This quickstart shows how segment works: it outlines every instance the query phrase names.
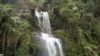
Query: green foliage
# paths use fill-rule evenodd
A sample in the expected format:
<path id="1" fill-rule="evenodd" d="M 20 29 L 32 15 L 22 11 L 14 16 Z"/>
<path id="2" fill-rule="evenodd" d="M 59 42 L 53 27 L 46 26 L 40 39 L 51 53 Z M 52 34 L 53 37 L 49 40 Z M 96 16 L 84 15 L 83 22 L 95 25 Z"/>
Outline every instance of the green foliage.
<path id="1" fill-rule="evenodd" d="M 17 56 L 29 56 L 28 53 L 27 47 L 20 47 L 17 52 Z"/>
<path id="2" fill-rule="evenodd" d="M 31 31 L 30 30 L 26 28 L 27 29 L 24 29 L 21 39 L 22 37 L 23 40 L 20 47 L 18 48 L 17 52 L 17 56 L 29 56 L 29 47 L 31 46 L 29 46 L 31 43 L 30 39 L 31 41 Z"/>
<path id="3" fill-rule="evenodd" d="M 23 34 L 22 31 L 24 31 L 26 28 L 30 26 L 28 22 L 25 20 L 21 21 L 23 20 L 19 20 L 21 19 L 17 17 L 11 17 L 10 21 L 9 19 L 10 23 L 9 29 L 11 33 L 16 33 L 13 35 L 15 35 L 19 36 L 17 35 L 21 36 Z"/>
<path id="4" fill-rule="evenodd" d="M 27 45 L 30 43 L 29 41 L 30 41 L 30 37 L 32 36 L 30 35 L 31 34 L 31 31 L 27 29 L 30 27 L 30 25 L 29 22 L 27 20 L 22 20 L 18 16 L 13 16 L 11 14 L 12 7 L 9 4 L 6 4 L 6 5 L 0 5 L 0 11 L 1 13 L 0 13 L 0 24 L 1 26 L 0 26 L 0 31 L 1 32 L 0 35 L 4 40 L 3 40 L 5 43 L 4 44 L 6 43 L 6 40 L 8 40 L 9 38 L 8 36 L 18 37 L 17 38 L 13 38 L 14 41 L 15 43 L 14 45 L 16 45 L 17 44 L 18 39 L 20 39 L 20 38 L 25 38 L 25 40 L 23 42 L 25 42 L 25 43 L 23 43 L 23 45 L 22 45 L 23 48 L 20 48 L 18 49 L 18 55 L 20 53 L 20 51 L 23 51 L 23 53 L 21 54 L 19 56 L 21 55 L 22 56 L 23 53 L 25 54 L 26 52 L 25 50 L 27 50 L 28 49 L 28 46 Z M 7 49 L 8 52 L 7 53 L 9 53 L 9 49 L 8 49 L 8 46 L 3 47 L 5 48 L 5 51 Z M 6 34 L 7 36 L 5 37 L 5 36 L 2 36 Z M 7 35 L 6 32 L 3 31 L 7 31 Z M 9 46 L 9 47 L 12 47 L 12 46 Z M 0 39 L 0 40 L 2 40 Z M 23 45 L 25 45 L 23 46 Z M 25 51 L 25 53 L 24 52 Z M 8 55 L 9 56 L 9 54 Z M 4 33 L 3 32 L 4 32 Z M 24 49 L 23 49 L 24 48 Z M 23 51 L 24 50 L 24 51 Z M 16 51 L 15 51 L 16 52 Z M 14 52 L 13 53 L 14 53 Z M 25 56 L 25 55 L 24 56 Z"/>
<path id="5" fill-rule="evenodd" d="M 51 23 L 53 31 L 56 37 L 60 38 L 62 40 L 64 53 L 65 56 L 100 56 L 100 18 L 100 1 L 98 0 L 49 0 L 49 2 L 46 0 L 29 0 L 29 1 L 31 5 L 29 5 L 33 8 L 31 9 L 35 9 L 35 7 L 40 7 L 44 6 L 44 3 L 49 3 L 49 6 L 50 10 L 48 10 L 50 13 Z M 19 37 L 18 38 L 18 39 L 22 39 L 20 47 L 17 50 L 17 56 L 29 56 L 29 47 L 31 46 L 33 50 L 33 56 L 36 56 L 38 48 L 43 48 L 35 43 L 31 43 L 31 35 L 33 30 L 36 31 L 38 27 L 37 25 L 38 25 L 36 20 L 34 16 L 31 15 L 26 18 L 28 19 L 20 19 L 20 18 L 16 16 L 12 16 L 11 14 L 12 6 L 8 4 L 2 5 L 1 3 L 0 5 L 0 33 L 2 36 L 3 32 L 2 34 L 3 29 L 8 30 L 9 32 L 9 36 Z M 5 20 L 4 21 L 4 22 L 1 21 Z"/>
<path id="6" fill-rule="evenodd" d="M 3 54 L 0 54 L 0 56 L 3 56 Z"/>
<path id="7" fill-rule="evenodd" d="M 29 0 L 30 4 L 31 4 L 36 7 L 41 7 L 45 1 L 46 0 Z"/>
<path id="8" fill-rule="evenodd" d="M 96 24 L 94 28 L 95 32 L 94 33 L 98 35 L 100 35 L 100 22 L 98 22 L 97 26 Z"/>
<path id="9" fill-rule="evenodd" d="M 11 9 L 12 9 L 11 5 L 7 4 L 6 5 L 0 4 L 0 21 L 1 21 L 3 17 L 7 16 L 11 15 L 9 14 Z"/>
<path id="10" fill-rule="evenodd" d="M 51 20 L 53 21 L 52 23 L 51 23 L 54 29 L 54 31 L 58 38 L 59 37 L 60 37 L 65 45 L 63 45 L 65 54 L 65 56 L 98 56 L 100 55 L 99 52 L 100 51 L 98 47 L 99 47 L 100 43 L 99 45 L 100 40 L 98 40 L 100 36 L 98 35 L 100 35 L 99 32 L 99 25 L 100 23 L 97 22 L 100 22 L 100 20 L 97 19 L 99 18 L 96 18 L 94 13 L 95 9 L 94 9 L 95 7 L 93 6 L 97 5 L 92 2 L 94 1 L 88 0 L 83 0 L 85 1 L 81 0 L 62 0 L 62 2 L 57 2 L 59 3 L 58 7 L 54 7 L 53 10 L 54 8 L 54 12 L 57 11 L 54 15 L 53 13 L 54 17 L 53 15 Z M 55 6 L 57 6 L 56 3 Z M 59 28 L 56 27 L 61 27 Z M 55 23 L 53 23 L 54 21 Z"/>
<path id="11" fill-rule="evenodd" d="M 63 5 L 62 6 L 60 10 L 60 14 L 66 17 L 67 17 L 68 17 L 68 21 L 73 22 L 79 21 L 77 20 L 80 19 L 80 13 L 78 7 L 76 6 L 72 3 L 67 3 Z M 66 15 L 67 15 L 68 16 L 66 16 Z"/>

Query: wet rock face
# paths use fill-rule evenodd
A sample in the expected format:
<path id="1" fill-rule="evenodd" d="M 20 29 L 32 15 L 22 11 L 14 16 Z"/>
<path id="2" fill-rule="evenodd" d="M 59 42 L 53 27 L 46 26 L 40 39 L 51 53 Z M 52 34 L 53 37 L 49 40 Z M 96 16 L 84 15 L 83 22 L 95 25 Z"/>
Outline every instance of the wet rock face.
<path id="1" fill-rule="evenodd" d="M 41 35 L 41 33 L 40 32 L 33 32 L 31 41 L 34 43 L 35 41 L 35 43 L 41 39 L 39 38 Z"/>

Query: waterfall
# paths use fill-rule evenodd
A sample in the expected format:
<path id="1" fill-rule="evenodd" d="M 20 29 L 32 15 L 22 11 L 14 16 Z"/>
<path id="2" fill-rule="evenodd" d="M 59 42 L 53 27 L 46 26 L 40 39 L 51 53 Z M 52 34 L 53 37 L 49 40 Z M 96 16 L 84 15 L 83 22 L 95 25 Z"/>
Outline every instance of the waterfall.
<path id="1" fill-rule="evenodd" d="M 41 29 L 41 34 L 40 32 L 41 36 L 38 38 L 42 39 L 40 40 L 41 44 L 39 45 L 43 45 L 44 48 L 43 49 L 42 54 L 38 55 L 41 56 L 64 56 L 63 53 L 61 42 L 61 40 L 57 38 L 54 37 L 51 31 L 51 27 L 49 17 L 48 12 L 39 11 L 38 9 L 35 9 L 35 16 L 37 17 L 40 29 Z"/>

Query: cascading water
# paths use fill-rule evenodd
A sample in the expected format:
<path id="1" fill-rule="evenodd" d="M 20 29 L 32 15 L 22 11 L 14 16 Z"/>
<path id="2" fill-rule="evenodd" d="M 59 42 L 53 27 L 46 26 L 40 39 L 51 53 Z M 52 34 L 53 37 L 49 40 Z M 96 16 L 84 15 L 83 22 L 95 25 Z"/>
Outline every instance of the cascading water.
<path id="1" fill-rule="evenodd" d="M 41 28 L 41 34 L 40 32 L 41 36 L 39 38 L 42 40 L 39 42 L 43 42 L 40 44 L 43 45 L 44 49 L 42 52 L 43 55 L 38 55 L 41 56 L 65 56 L 63 54 L 62 47 L 60 41 L 60 39 L 54 37 L 51 32 L 51 28 L 49 19 L 48 12 L 38 11 L 38 9 L 35 9 L 35 16 L 37 17 L 39 24 L 40 30 Z"/>

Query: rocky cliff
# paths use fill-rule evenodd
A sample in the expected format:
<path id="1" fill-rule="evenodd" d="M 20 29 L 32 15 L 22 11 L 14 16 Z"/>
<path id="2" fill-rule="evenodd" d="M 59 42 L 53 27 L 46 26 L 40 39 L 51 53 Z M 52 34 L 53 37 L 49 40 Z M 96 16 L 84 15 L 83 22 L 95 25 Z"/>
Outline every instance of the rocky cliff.
<path id="1" fill-rule="evenodd" d="M 13 15 L 17 16 L 23 19 L 24 18 L 25 18 L 30 15 L 31 15 L 30 8 L 29 9 L 29 4 L 28 0 L 22 0 L 18 1 L 18 3 L 14 4 L 13 9 L 12 13 L 13 11 Z"/>

